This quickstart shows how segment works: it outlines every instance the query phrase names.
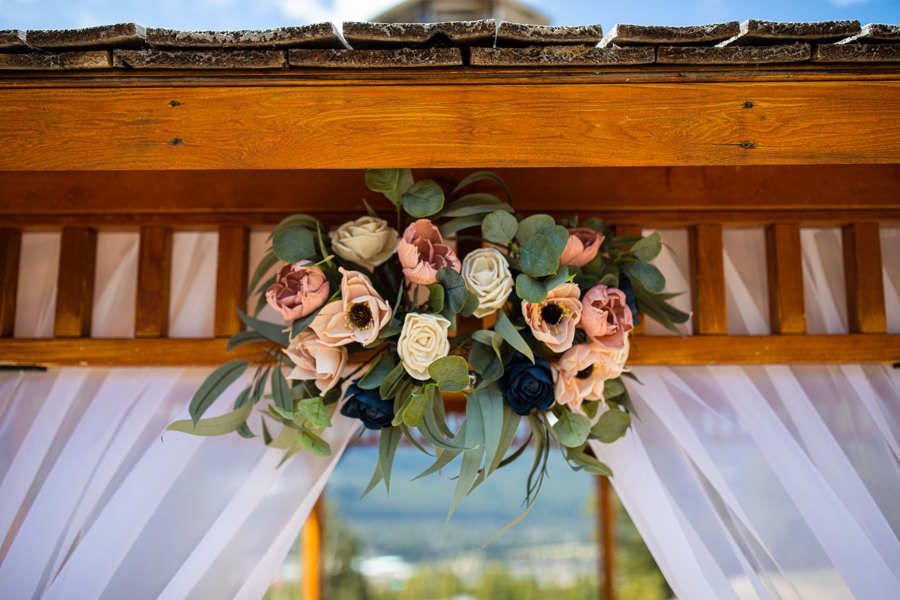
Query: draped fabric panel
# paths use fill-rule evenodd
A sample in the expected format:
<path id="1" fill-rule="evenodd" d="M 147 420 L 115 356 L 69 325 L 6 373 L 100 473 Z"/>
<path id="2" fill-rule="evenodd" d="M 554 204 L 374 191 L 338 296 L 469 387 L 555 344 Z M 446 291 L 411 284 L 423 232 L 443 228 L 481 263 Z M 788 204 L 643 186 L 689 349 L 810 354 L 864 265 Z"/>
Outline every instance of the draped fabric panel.
<path id="1" fill-rule="evenodd" d="M 613 485 L 674 591 L 681 598 L 751 599 L 838 598 L 877 599 L 900 597 L 900 446 L 900 372 L 885 365 L 773 366 L 633 367 L 641 384 L 626 383 L 641 419 L 616 445 L 591 444 L 598 455 L 614 469 Z M 840 230 L 824 229 L 801 232 L 809 333 L 846 333 L 847 327 Z M 758 335 L 769 333 L 764 263 L 746 258 L 765 254 L 761 230 L 726 231 L 724 241 L 729 333 Z M 900 315 L 898 257 L 898 230 L 888 229 L 882 232 L 886 302 L 889 326 L 895 333 Z M 687 276 L 686 260 L 674 264 Z"/>
<path id="2" fill-rule="evenodd" d="M 614 486 L 677 596 L 686 599 L 900 598 L 900 379 L 896 370 L 876 365 L 837 366 L 693 367 L 634 367 L 642 385 L 627 383 L 641 419 L 616 445 L 593 444 L 598 456 L 615 470 Z M 304 452 L 279 467 L 282 453 L 236 436 L 200 438 L 162 430 L 173 420 L 187 417 L 187 403 L 210 369 L 69 369 L 0 376 L 0 598 L 261 598 L 358 424 L 337 414 L 328 437 L 335 455 L 323 460 Z M 170 316 L 171 337 L 211 337 L 218 237 L 213 233 L 179 233 L 174 236 Z M 132 337 L 138 241 L 134 233 L 99 234 L 93 322 L 94 337 Z M 733 334 L 768 334 L 764 238 L 761 230 L 726 231 L 724 239 L 729 331 Z M 804 279 L 810 333 L 843 333 L 847 328 L 839 229 L 802 230 Z M 59 234 L 24 234 L 15 336 L 52 338 Z M 674 302 L 690 309 L 687 234 L 683 231 L 661 231 L 668 247 L 657 261 L 673 291 L 689 291 Z M 900 229 L 882 229 L 888 331 L 900 333 Z M 209 417 L 229 411 L 243 383 L 238 381 L 210 410 Z M 265 245 L 265 233 L 251 235 L 251 266 Z M 648 335 L 669 334 L 650 322 Z"/>
<path id="3" fill-rule="evenodd" d="M 235 435 L 216 438 L 202 438 L 163 430 L 175 419 L 186 419 L 189 400 L 211 369 L 72 369 L 36 373 L 0 375 L 0 598 L 261 598 L 292 544 L 358 423 L 337 415 L 326 437 L 335 452 L 332 457 L 297 456 L 280 466 L 283 451 L 266 448 L 260 440 L 244 440 Z M 169 333 L 174 337 L 208 337 L 212 335 L 217 243 L 216 233 L 176 233 L 174 239 Z M 133 337 L 135 291 L 139 237 L 132 233 L 99 234 L 92 335 L 99 337 Z M 20 337 L 52 337 L 59 234 L 24 234 L 15 334 Z M 250 374 L 230 387 L 209 411 L 207 417 L 228 412 Z M 250 428 L 260 434 L 259 418 L 251 419 Z"/>

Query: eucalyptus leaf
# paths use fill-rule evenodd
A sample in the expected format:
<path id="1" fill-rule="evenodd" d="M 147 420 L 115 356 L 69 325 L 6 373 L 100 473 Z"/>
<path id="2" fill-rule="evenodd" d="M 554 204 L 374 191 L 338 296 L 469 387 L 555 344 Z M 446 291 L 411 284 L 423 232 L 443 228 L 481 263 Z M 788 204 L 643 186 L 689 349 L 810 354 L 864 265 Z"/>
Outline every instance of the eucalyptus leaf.
<path id="1" fill-rule="evenodd" d="M 365 183 L 370 190 L 377 192 L 387 193 L 395 190 L 398 186 L 400 174 L 398 169 L 368 169 L 365 174 Z"/>
<path id="2" fill-rule="evenodd" d="M 662 248 L 661 238 L 659 232 L 655 232 L 650 235 L 642 238 L 631 247 L 631 250 L 638 259 L 646 262 L 650 262 L 658 256 Z"/>
<path id="3" fill-rule="evenodd" d="M 279 260 L 289 263 L 295 263 L 312 257 L 315 253 L 315 242 L 312 233 L 304 227 L 298 226 L 293 226 L 276 231 L 273 236 L 273 251 Z"/>
<path id="4" fill-rule="evenodd" d="M 663 292 L 665 285 L 665 279 L 661 272 L 654 266 L 641 260 L 632 263 L 628 270 L 629 278 L 638 280 L 646 287 L 649 292 L 657 294 Z"/>
<path id="5" fill-rule="evenodd" d="M 487 171 L 480 171 L 470 175 L 465 178 L 455 187 L 451 193 L 451 195 L 455 195 L 461 189 L 478 181 L 486 180 L 490 180 L 495 182 L 501 186 L 510 202 L 512 201 L 510 191 L 508 187 L 502 179 L 494 173 Z"/>
<path id="6" fill-rule="evenodd" d="M 484 238 L 489 241 L 496 243 L 511 243 L 515 238 L 519 225 L 515 217 L 502 210 L 497 210 L 485 216 L 482 226 L 482 233 Z"/>
<path id="7" fill-rule="evenodd" d="M 285 377 L 280 368 L 276 366 L 272 371 L 271 384 L 273 399 L 278 407 L 284 410 L 293 410 L 293 401 L 290 389 Z"/>
<path id="8" fill-rule="evenodd" d="M 619 377 L 615 379 L 609 379 L 604 382 L 604 390 L 603 395 L 606 400 L 617 397 L 625 392 L 625 386 Z"/>
<path id="9" fill-rule="evenodd" d="M 246 371 L 250 364 L 247 360 L 235 360 L 224 364 L 215 369 L 204 381 L 192 398 L 189 407 L 189 413 L 195 426 L 202 415 L 223 392 Z"/>
<path id="10" fill-rule="evenodd" d="M 428 217 L 440 211 L 443 206 L 444 200 L 444 195 L 443 191 L 437 183 L 430 179 L 420 181 L 411 186 L 402 196 L 403 206 L 405 211 L 412 216 L 416 218 L 423 218 Z"/>
<path id="11" fill-rule="evenodd" d="M 381 429 L 379 443 L 379 462 L 387 491 L 388 497 L 390 493 L 390 481 L 393 463 L 396 451 L 403 433 L 396 427 L 386 427 Z"/>
<path id="12" fill-rule="evenodd" d="M 561 412 L 558 420 L 552 427 L 558 438 L 561 444 L 567 447 L 577 447 L 585 443 L 591 431 L 591 424 L 589 419 L 584 415 L 573 413 L 564 408 Z"/>
<path id="13" fill-rule="evenodd" d="M 631 417 L 624 411 L 613 408 L 611 408 L 602 414 L 596 424 L 592 427 L 590 432 L 602 443 L 611 443 L 624 436 L 628 428 L 631 424 Z"/>
<path id="14" fill-rule="evenodd" d="M 296 439 L 299 446 L 303 449 L 308 450 L 317 456 L 322 457 L 326 457 L 332 455 L 332 450 L 329 444 L 315 433 L 307 431 L 298 431 L 296 434 Z"/>
<path id="15" fill-rule="evenodd" d="M 412 174 L 411 169 L 407 168 L 398 169 L 398 180 L 396 186 L 396 193 L 400 196 L 408 191 L 413 185 L 415 183 Z"/>
<path id="16" fill-rule="evenodd" d="M 594 230 L 602 234 L 606 240 L 610 240 L 614 237 L 612 231 L 608 224 L 603 219 L 597 218 L 589 218 L 582 222 L 580 226 Z"/>
<path id="17" fill-rule="evenodd" d="M 376 464 L 376 468 L 374 473 L 370 481 L 362 495 L 359 500 L 360 502 L 367 495 L 382 481 L 383 477 L 380 460 Z"/>
<path id="18" fill-rule="evenodd" d="M 322 397 L 315 397 L 301 400 L 298 404 L 297 411 L 311 423 L 316 428 L 324 428 L 331 427 L 332 423 L 323 402 Z"/>
<path id="19" fill-rule="evenodd" d="M 501 441 L 504 423 L 504 409 L 505 403 L 499 387 L 494 384 L 477 393 L 483 420 L 485 461 L 486 468 L 493 463 Z"/>
<path id="20" fill-rule="evenodd" d="M 557 251 L 557 258 L 563 254 L 567 244 L 569 235 L 567 229 L 558 225 L 544 228 L 540 233 L 551 239 Z"/>
<path id="21" fill-rule="evenodd" d="M 533 278 L 545 277 L 556 273 L 559 268 L 559 259 L 560 255 L 553 241 L 544 234 L 536 234 L 523 244 L 520 250 L 519 263 L 523 272 Z"/>
<path id="22" fill-rule="evenodd" d="M 544 301 L 548 295 L 548 291 L 546 287 L 542 282 L 521 272 L 516 278 L 516 295 L 521 299 L 532 304 L 537 304 Z"/>
<path id="23" fill-rule="evenodd" d="M 324 305 L 308 315 L 295 320 L 292 323 L 290 336 L 293 338 L 299 335 L 309 327 L 324 306 Z"/>
<path id="24" fill-rule="evenodd" d="M 396 393 L 398 387 L 406 372 L 405 368 L 401 362 L 392 370 L 387 374 L 379 387 L 379 394 L 382 399 L 387 400 L 392 399 Z"/>
<path id="25" fill-rule="evenodd" d="M 533 364 L 534 356 L 531 349 L 510 321 L 506 314 L 499 310 L 496 314 L 496 320 L 494 330 L 502 336 L 504 340 L 521 353 L 525 355 Z"/>
<path id="26" fill-rule="evenodd" d="M 467 289 L 463 278 L 460 273 L 449 267 L 441 267 L 436 274 L 436 278 L 443 288 L 445 293 L 444 300 L 444 305 L 446 309 L 452 313 L 459 313 L 466 303 L 467 293 Z"/>
<path id="27" fill-rule="evenodd" d="M 502 361 L 499 350 L 492 346 L 487 345 L 476 340 L 472 346 L 469 355 L 469 361 L 474 371 L 482 376 L 485 381 L 497 381 L 502 377 L 504 370 Z"/>
<path id="28" fill-rule="evenodd" d="M 287 217 L 278 223 L 268 238 L 269 242 L 273 239 L 274 233 L 288 227 L 298 226 L 310 229 L 315 229 L 322 224 L 312 216 L 303 214 L 295 214 Z"/>
<path id="29" fill-rule="evenodd" d="M 200 436 L 217 436 L 226 434 L 236 430 L 245 423 L 253 408 L 253 404 L 246 401 L 243 405 L 224 415 L 207 419 L 200 419 L 195 422 L 191 420 L 182 420 L 174 422 L 167 427 L 165 431 L 178 431 Z"/>
<path id="30" fill-rule="evenodd" d="M 380 387 L 382 383 L 389 373 L 394 370 L 396 364 L 392 358 L 385 354 L 381 354 L 357 384 L 361 388 L 367 390 L 372 390 Z"/>
<path id="31" fill-rule="evenodd" d="M 442 236 L 446 237 L 458 232 L 465 228 L 480 226 L 485 218 L 483 214 L 475 214 L 477 215 L 472 215 L 454 218 L 446 222 L 439 226 L 439 230 Z"/>
<path id="32" fill-rule="evenodd" d="M 619 278 L 615 275 L 611 273 L 606 273 L 598 282 L 599 284 L 604 285 L 608 287 L 614 288 L 618 288 L 619 282 Z"/>
<path id="33" fill-rule="evenodd" d="M 555 220 L 547 214 L 538 214 L 527 217 L 518 224 L 518 228 L 516 234 L 516 238 L 520 244 L 524 244 L 533 237 L 541 232 L 545 228 L 555 226 Z"/>
<path id="34" fill-rule="evenodd" d="M 436 458 L 435 463 L 419 475 L 411 480 L 414 481 L 421 478 L 439 471 L 446 467 L 455 457 L 462 453 L 462 449 L 443 449 Z M 467 424 L 464 421 L 453 440 L 465 440 Z"/>
<path id="35" fill-rule="evenodd" d="M 235 306 L 235 310 L 242 321 L 251 329 L 257 332 L 266 338 L 285 347 L 290 344 L 289 333 L 281 326 L 251 317 Z"/>
<path id="36" fill-rule="evenodd" d="M 241 331 L 229 338 L 225 351 L 229 352 L 235 348 L 245 344 L 252 343 L 269 342 L 268 338 L 254 331 Z"/>
<path id="37" fill-rule="evenodd" d="M 429 298 L 428 300 L 434 312 L 439 313 L 444 310 L 444 306 L 445 292 L 443 286 L 437 283 L 427 285 L 427 289 L 429 290 Z"/>
<path id="38" fill-rule="evenodd" d="M 402 422 L 408 427 L 418 427 L 424 418 L 427 402 L 427 394 L 410 394 L 410 400 L 402 412 Z"/>
<path id="39" fill-rule="evenodd" d="M 464 304 L 462 308 L 459 312 L 459 315 L 463 317 L 468 317 L 472 315 L 479 306 L 479 301 L 477 297 L 471 292 L 467 288 L 466 293 L 466 299 Z"/>
<path id="40" fill-rule="evenodd" d="M 485 453 L 485 437 L 483 415 L 480 404 L 481 400 L 477 394 L 470 394 L 467 399 L 466 412 L 466 420 L 467 426 L 465 443 L 470 449 L 463 452 L 463 457 L 460 472 L 451 502 L 448 517 L 448 521 L 461 501 L 467 494 L 476 478 Z"/>
<path id="41" fill-rule="evenodd" d="M 233 408 L 235 409 L 239 408 L 248 402 L 250 399 L 252 388 L 248 385 L 237 397 Z"/>
<path id="42" fill-rule="evenodd" d="M 500 200 L 493 195 L 481 193 L 473 193 L 465 196 L 444 207 L 434 218 L 447 217 L 456 217 L 484 213 L 489 213 L 498 210 L 509 212 L 514 211 L 509 205 L 501 204 Z"/>
<path id="43" fill-rule="evenodd" d="M 454 392 L 459 392 L 468 387 L 469 383 L 468 366 L 466 360 L 459 356 L 446 356 L 433 361 L 428 368 L 428 373 L 437 383 L 441 391 Z"/>
<path id="44" fill-rule="evenodd" d="M 506 402 L 502 402 L 503 414 L 503 421 L 500 439 L 497 450 L 490 464 L 485 476 L 486 477 L 493 473 L 500 465 L 502 460 L 514 441 L 518 427 L 521 421 L 521 416 L 514 412 Z"/>
<path id="45" fill-rule="evenodd" d="M 668 329 L 679 335 L 684 335 L 676 326 L 676 324 L 684 323 L 690 318 L 690 314 L 683 312 L 667 303 L 662 297 L 654 294 L 649 291 L 637 280 L 632 280 L 633 289 L 637 303 L 639 308 L 644 314 L 660 323 Z"/>

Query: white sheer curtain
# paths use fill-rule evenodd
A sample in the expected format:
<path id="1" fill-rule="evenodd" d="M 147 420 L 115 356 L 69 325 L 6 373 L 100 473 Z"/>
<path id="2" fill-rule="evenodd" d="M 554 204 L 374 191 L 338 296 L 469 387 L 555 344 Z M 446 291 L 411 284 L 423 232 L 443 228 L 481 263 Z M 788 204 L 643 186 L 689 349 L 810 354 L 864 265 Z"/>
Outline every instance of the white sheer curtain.
<path id="1" fill-rule="evenodd" d="M 614 469 L 613 484 L 675 593 L 683 599 L 875 599 L 900 598 L 900 445 L 900 372 L 884 365 L 781 366 L 647 367 L 633 368 L 643 385 L 627 384 L 641 419 L 623 440 L 613 445 L 592 444 L 597 454 Z M 741 334 L 769 334 L 766 304 L 764 237 L 761 230 L 727 231 L 724 238 L 729 332 Z M 844 333 L 847 329 L 839 230 L 804 230 L 801 235 L 809 333 Z M 897 333 L 900 318 L 898 229 L 882 231 L 889 330 Z M 680 256 L 671 263 L 687 278 L 686 257 Z"/>
<path id="2" fill-rule="evenodd" d="M 238 437 L 202 438 L 171 432 L 159 438 L 172 420 L 188 418 L 187 403 L 210 369 L 54 369 L 46 373 L 0 374 L 0 598 L 116 599 L 121 598 L 261 598 L 285 556 L 358 423 L 337 415 L 328 437 L 335 454 L 326 460 L 303 454 L 278 467 L 283 452 Z M 217 237 L 215 233 L 175 234 L 170 320 L 172 337 L 202 337 L 211 336 Z M 132 337 L 138 241 L 137 233 L 100 233 L 92 335 L 99 337 Z M 59 234 L 24 234 L 15 334 L 19 337 L 52 337 Z M 209 417 L 229 411 L 244 382 L 237 382 L 212 406 Z M 259 434 L 259 418 L 249 424 Z"/>

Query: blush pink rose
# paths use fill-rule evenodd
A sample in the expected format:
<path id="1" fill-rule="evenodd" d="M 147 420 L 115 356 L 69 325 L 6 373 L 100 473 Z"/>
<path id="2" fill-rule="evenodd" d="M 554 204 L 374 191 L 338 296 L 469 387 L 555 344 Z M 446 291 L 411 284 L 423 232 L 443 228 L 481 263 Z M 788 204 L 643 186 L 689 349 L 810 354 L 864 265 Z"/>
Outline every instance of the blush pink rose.
<path id="1" fill-rule="evenodd" d="M 552 352 L 564 352 L 572 346 L 576 326 L 581 318 L 582 304 L 579 300 L 581 290 L 575 283 L 563 283 L 550 291 L 543 302 L 534 305 L 522 300 L 522 311 L 529 326 L 536 339 L 543 341 Z"/>
<path id="2" fill-rule="evenodd" d="M 622 370 L 611 355 L 587 344 L 577 344 L 564 353 L 558 362 L 559 372 L 555 386 L 556 402 L 562 405 L 568 405 L 571 409 L 576 410 L 580 408 L 584 400 L 603 400 L 603 394 L 606 380 L 621 376 Z"/>
<path id="3" fill-rule="evenodd" d="M 583 267 L 596 257 L 604 240 L 604 236 L 600 233 L 588 228 L 570 228 L 568 241 L 559 261 L 561 265 Z"/>
<path id="4" fill-rule="evenodd" d="M 289 341 L 290 345 L 284 352 L 296 365 L 286 379 L 299 380 L 314 380 L 317 387 L 323 394 L 337 384 L 348 360 L 348 353 L 345 347 L 330 347 L 322 344 L 313 331 L 307 329 Z"/>
<path id="5" fill-rule="evenodd" d="M 583 312 L 581 324 L 592 342 L 610 351 L 616 351 L 625 349 L 625 337 L 633 328 L 633 317 L 630 309 L 626 303 L 626 295 L 620 290 L 602 285 L 598 285 L 588 290 L 583 299 Z"/>
<path id="6" fill-rule="evenodd" d="M 323 305 L 329 297 L 329 285 L 321 269 L 309 261 L 302 261 L 294 264 L 284 263 L 277 272 L 275 283 L 266 290 L 266 300 L 270 306 L 281 313 L 284 319 L 292 321 L 310 314 Z"/>
<path id="7" fill-rule="evenodd" d="M 398 244 L 397 252 L 405 277 L 409 282 L 425 285 L 436 283 L 436 272 L 443 267 L 448 267 L 458 272 L 461 272 L 461 262 L 451 248 L 444 244 L 439 229 L 427 219 L 419 219 L 406 229 Z"/>
<path id="8" fill-rule="evenodd" d="M 382 328 L 390 322 L 392 315 L 392 310 L 373 287 L 370 278 L 361 272 L 344 270 L 341 266 L 339 270 L 343 275 L 341 283 L 341 300 L 329 303 L 320 311 L 310 326 L 316 333 L 322 344 L 334 347 L 356 342 L 364 345 L 373 342 Z"/>

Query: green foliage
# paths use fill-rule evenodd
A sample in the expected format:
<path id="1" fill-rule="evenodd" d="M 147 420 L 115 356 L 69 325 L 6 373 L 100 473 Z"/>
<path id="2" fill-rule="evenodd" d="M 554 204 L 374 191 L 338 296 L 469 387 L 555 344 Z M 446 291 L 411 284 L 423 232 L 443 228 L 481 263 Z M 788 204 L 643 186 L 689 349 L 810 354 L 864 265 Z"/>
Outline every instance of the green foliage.
<path id="1" fill-rule="evenodd" d="M 650 235 L 642 238 L 632 246 L 631 250 L 638 259 L 642 261 L 649 262 L 655 259 L 660 253 L 662 246 L 660 234 L 655 232 Z"/>
<path id="2" fill-rule="evenodd" d="M 511 243 L 515 237 L 519 225 L 515 218 L 507 212 L 501 210 L 497 210 L 485 216 L 482 226 L 482 233 L 484 238 L 489 241 L 496 243 Z"/>
<path id="3" fill-rule="evenodd" d="M 489 180 L 495 182 L 502 188 L 506 195 L 509 202 L 512 203 L 511 193 L 508 187 L 502 179 L 494 173 L 487 171 L 479 171 L 468 176 L 461 181 L 450 194 L 454 195 L 463 188 L 479 181 Z"/>
<path id="4" fill-rule="evenodd" d="M 605 380 L 603 396 L 608 400 L 616 397 L 622 394 L 626 391 L 623 383 L 620 378 Z"/>
<path id="5" fill-rule="evenodd" d="M 534 355 L 531 349 L 511 322 L 505 313 L 499 310 L 496 314 L 496 320 L 494 330 L 508 343 L 514 348 L 524 355 L 533 363 L 534 361 Z"/>
<path id="6" fill-rule="evenodd" d="M 256 292 L 262 290 L 256 290 L 257 285 L 268 270 L 278 262 L 278 259 L 274 252 L 270 250 L 262 258 L 253 273 L 248 286 L 248 299 Z M 259 286 L 262 288 L 267 286 Z"/>
<path id="7" fill-rule="evenodd" d="M 296 431 L 296 439 L 297 443 L 301 449 L 307 450 L 320 457 L 330 456 L 332 452 L 330 445 L 318 435 L 309 431 Z"/>
<path id="8" fill-rule="evenodd" d="M 452 313 L 459 313 L 465 305 L 467 297 L 467 290 L 465 282 L 460 273 L 449 267 L 441 267 L 436 274 L 436 279 L 443 288 L 444 294 L 444 308 Z"/>
<path id="9" fill-rule="evenodd" d="M 178 431 L 200 436 L 219 436 L 235 431 L 245 423 L 253 408 L 253 403 L 245 402 L 240 406 L 227 414 L 208 419 L 188 420 L 182 420 L 174 422 L 167 427 L 165 431 Z"/>
<path id="10" fill-rule="evenodd" d="M 544 228 L 540 233 L 551 239 L 556 250 L 557 258 L 561 256 L 565 249 L 567 244 L 569 235 L 567 229 L 558 225 Z"/>
<path id="11" fill-rule="evenodd" d="M 685 322 L 690 318 L 690 314 L 683 312 L 666 302 L 664 298 L 651 292 L 639 281 L 633 279 L 633 289 L 638 306 L 648 317 L 652 318 L 676 334 L 683 335 L 676 325 Z"/>
<path id="12" fill-rule="evenodd" d="M 469 362 L 473 370 L 477 373 L 482 376 L 485 381 L 495 381 L 502 377 L 504 370 L 501 352 L 501 348 L 503 341 L 501 336 L 497 335 L 498 340 L 495 338 L 491 338 L 490 345 L 482 342 L 479 338 L 475 338 L 469 353 Z M 475 332 L 478 333 L 489 333 L 487 332 Z"/>
<path id="13" fill-rule="evenodd" d="M 446 356 L 433 361 L 428 368 L 428 372 L 431 377 L 438 385 L 440 390 L 450 392 L 459 392 L 465 389 L 469 384 L 468 366 L 466 360 L 459 356 Z"/>
<path id="14" fill-rule="evenodd" d="M 638 260 L 626 268 L 629 276 L 632 280 L 636 280 L 643 284 L 650 293 L 657 294 L 662 293 L 665 287 L 665 279 L 661 272 L 655 266 L 640 260 Z"/>
<path id="15" fill-rule="evenodd" d="M 624 411 L 613 408 L 611 408 L 603 413 L 597 423 L 591 428 L 590 433 L 603 443 L 611 443 L 624 436 L 631 423 L 631 417 Z"/>
<path id="16" fill-rule="evenodd" d="M 591 430 L 590 420 L 586 416 L 570 412 L 567 408 L 563 408 L 559 413 L 557 422 L 552 427 L 552 428 L 561 444 L 570 448 L 574 448 L 584 444 Z"/>
<path id="17" fill-rule="evenodd" d="M 481 193 L 475 193 L 464 196 L 458 200 L 444 207 L 434 218 L 447 217 L 458 217 L 499 211 L 508 213 L 513 211 L 511 206 L 502 203 L 493 195 Z"/>
<path id="18" fill-rule="evenodd" d="M 291 226 L 276 231 L 273 235 L 273 251 L 279 260 L 289 263 L 295 263 L 312 257 L 315 253 L 315 243 L 311 232 L 303 226 Z"/>
<path id="19" fill-rule="evenodd" d="M 289 346 L 289 334 L 283 330 L 283 327 L 275 324 L 259 320 L 249 316 L 237 307 L 234 308 L 242 321 L 251 329 L 268 339 L 285 347 Z"/>
<path id="20" fill-rule="evenodd" d="M 544 301 L 551 290 L 565 282 L 568 277 L 568 267 L 562 264 L 554 274 L 542 280 L 536 279 L 524 273 L 520 273 L 516 278 L 516 295 L 523 300 L 533 304 L 537 304 Z"/>
<path id="21" fill-rule="evenodd" d="M 297 412 L 305 418 L 314 428 L 325 428 L 333 426 L 329 415 L 323 403 L 322 397 L 318 397 L 307 398 L 300 401 L 297 406 Z"/>
<path id="22" fill-rule="evenodd" d="M 402 422 L 408 427 L 418 427 L 424 418 L 427 402 L 427 394 L 421 393 L 410 394 L 408 403 L 405 406 L 401 413 L 402 417 Z"/>
<path id="23" fill-rule="evenodd" d="M 392 467 L 396 451 L 402 436 L 401 431 L 396 427 L 385 427 L 380 431 L 379 446 L 379 465 L 384 480 L 388 495 L 390 494 L 390 482 Z"/>
<path id="24" fill-rule="evenodd" d="M 443 206 L 444 200 L 444 195 L 443 191 L 437 183 L 432 180 L 423 180 L 412 185 L 406 192 L 402 194 L 402 200 L 404 209 L 407 213 L 415 218 L 423 218 L 431 216 L 440 211 Z"/>
<path id="25" fill-rule="evenodd" d="M 308 328 L 324 306 L 323 306 L 315 310 L 315 311 L 304 317 L 294 320 L 291 327 L 291 331 L 290 335 L 292 338 L 297 336 Z"/>
<path id="26" fill-rule="evenodd" d="M 402 363 L 399 363 L 387 374 L 379 387 L 379 394 L 381 398 L 386 400 L 393 398 L 396 393 L 406 374 L 405 368 L 403 367 Z"/>
<path id="27" fill-rule="evenodd" d="M 463 452 L 463 457 L 459 475 L 450 506 L 448 521 L 463 498 L 467 495 L 475 480 L 485 454 L 485 433 L 483 415 L 480 395 L 473 393 L 468 396 L 466 407 L 466 420 L 467 426 L 465 442 L 468 449 Z"/>
<path id="28" fill-rule="evenodd" d="M 285 377 L 280 368 L 276 366 L 272 369 L 271 384 L 272 395 L 276 406 L 284 410 L 293 410 L 293 401 L 291 391 Z"/>
<path id="29" fill-rule="evenodd" d="M 554 274 L 559 268 L 559 255 L 555 243 L 544 234 L 536 234 L 521 246 L 519 258 L 519 263 L 523 272 L 534 279 Z"/>
<path id="30" fill-rule="evenodd" d="M 555 226 L 555 220 L 548 215 L 542 214 L 538 214 L 527 217 L 519 223 L 516 235 L 516 239 L 520 244 L 524 244 L 533 237 L 541 232 L 545 228 Z"/>
<path id="31" fill-rule="evenodd" d="M 365 183 L 370 190 L 383 193 L 390 192 L 396 189 L 399 181 L 399 169 L 367 169 L 365 176 Z"/>
<path id="32" fill-rule="evenodd" d="M 396 365 L 395 361 L 389 356 L 385 354 L 380 354 L 376 360 L 366 373 L 357 384 L 360 388 L 368 390 L 379 388 L 389 373 L 395 369 Z"/>
<path id="33" fill-rule="evenodd" d="M 479 301 L 477 297 L 473 294 L 470 291 L 466 290 L 466 299 L 464 304 L 462 308 L 459 312 L 459 315 L 463 317 L 468 317 L 472 315 L 479 306 Z"/>
<path id="34" fill-rule="evenodd" d="M 242 345 L 250 343 L 268 342 L 268 338 L 254 331 L 242 331 L 236 334 L 235 334 L 229 338 L 226 348 L 227 352 L 229 352 L 233 349 Z"/>
<path id="35" fill-rule="evenodd" d="M 195 426 L 196 426 L 202 415 L 223 392 L 246 371 L 250 364 L 247 360 L 235 360 L 224 364 L 215 369 L 206 379 L 194 395 L 189 406 L 189 413 Z"/>

